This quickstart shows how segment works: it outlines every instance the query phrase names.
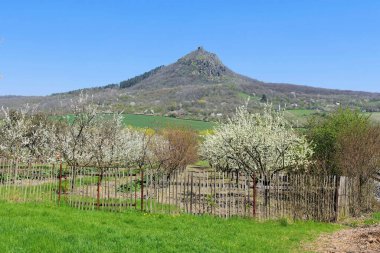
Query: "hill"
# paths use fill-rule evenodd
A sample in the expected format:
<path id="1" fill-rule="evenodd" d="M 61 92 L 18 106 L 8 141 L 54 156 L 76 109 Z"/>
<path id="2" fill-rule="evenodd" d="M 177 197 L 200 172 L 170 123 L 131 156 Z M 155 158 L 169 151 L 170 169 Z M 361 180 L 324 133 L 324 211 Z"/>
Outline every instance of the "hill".
<path id="1" fill-rule="evenodd" d="M 380 93 L 327 89 L 299 85 L 280 83 L 268 83 L 238 74 L 224 65 L 217 55 L 209 52 L 200 47 L 194 51 L 182 57 L 172 64 L 165 66 L 160 66 L 143 74 L 121 82 L 117 84 L 110 84 L 105 86 L 79 90 L 39 97 L 26 97 L 14 96 L 0 97 L 0 105 L 11 107 L 17 107 L 24 103 L 39 104 L 42 110 L 64 112 L 68 103 L 82 91 L 92 94 L 94 101 L 103 104 L 105 111 L 123 111 L 127 113 L 140 113 L 209 120 L 215 120 L 234 111 L 237 106 L 244 104 L 249 99 L 249 105 L 252 109 L 259 108 L 261 103 L 267 101 L 282 108 L 300 110 L 329 111 L 341 105 L 359 109 L 363 111 L 372 112 L 380 111 Z"/>

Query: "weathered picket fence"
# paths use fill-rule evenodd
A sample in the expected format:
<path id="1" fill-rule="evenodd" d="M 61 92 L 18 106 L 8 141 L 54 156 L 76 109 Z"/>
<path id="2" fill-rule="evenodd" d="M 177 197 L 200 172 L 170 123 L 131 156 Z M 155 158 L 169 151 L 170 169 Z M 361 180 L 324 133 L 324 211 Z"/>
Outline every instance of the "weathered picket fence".
<path id="1" fill-rule="evenodd" d="M 260 176 L 254 178 L 243 173 L 225 173 L 208 169 L 194 168 L 176 172 L 170 176 L 151 171 L 141 172 L 134 168 L 116 167 L 112 168 L 80 167 L 75 168 L 60 164 L 28 164 L 15 161 L 0 160 L 0 199 L 9 201 L 26 202 L 50 202 L 62 205 L 68 205 L 81 209 L 120 211 L 132 208 L 154 213 L 177 213 L 208 214 L 226 218 L 234 216 L 249 217 L 254 217 L 258 219 L 267 219 L 284 217 L 295 219 L 308 219 L 324 221 L 335 221 L 341 217 L 357 215 L 359 210 L 370 209 L 373 199 L 371 183 L 360 185 L 358 179 L 345 177 L 286 174 L 278 173 L 268 176 Z"/>

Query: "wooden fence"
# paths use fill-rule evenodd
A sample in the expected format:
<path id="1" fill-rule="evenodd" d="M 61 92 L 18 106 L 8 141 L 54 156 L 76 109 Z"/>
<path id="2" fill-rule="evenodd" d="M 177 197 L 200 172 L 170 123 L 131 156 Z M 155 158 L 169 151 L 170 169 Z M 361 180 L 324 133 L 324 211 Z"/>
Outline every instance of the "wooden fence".
<path id="1" fill-rule="evenodd" d="M 9 201 L 26 202 L 43 202 L 48 201 L 62 205 L 66 204 L 80 209 L 102 209 L 114 211 L 120 211 L 132 208 L 154 213 L 177 213 L 208 214 L 226 218 L 234 216 L 249 217 L 254 217 L 258 219 L 267 219 L 284 217 L 294 219 L 307 219 L 323 221 L 334 221 L 340 218 L 359 214 L 361 210 L 370 209 L 372 202 L 373 191 L 371 182 L 360 185 L 358 179 L 345 177 L 286 174 L 277 173 L 270 176 L 261 176 L 254 178 L 243 173 L 225 173 L 213 170 L 195 169 L 177 172 L 169 176 L 159 174 L 149 170 L 142 173 L 136 169 L 118 167 L 114 168 L 104 168 L 82 167 L 74 168 L 57 164 L 26 164 L 15 161 L 0 160 L 0 199 Z"/>

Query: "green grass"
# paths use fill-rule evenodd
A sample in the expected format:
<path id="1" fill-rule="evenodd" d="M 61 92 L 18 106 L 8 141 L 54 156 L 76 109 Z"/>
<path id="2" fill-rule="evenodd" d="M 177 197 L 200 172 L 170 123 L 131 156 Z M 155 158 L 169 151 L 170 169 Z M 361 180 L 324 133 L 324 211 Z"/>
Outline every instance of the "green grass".
<path id="1" fill-rule="evenodd" d="M 318 113 L 319 112 L 315 110 L 303 109 L 294 109 L 292 110 L 286 110 L 286 115 L 291 119 L 296 119 L 300 121 L 301 122 L 305 121 L 313 115 Z M 380 112 L 374 112 L 370 113 L 365 113 L 365 115 L 368 115 L 372 121 L 379 123 L 380 121 Z"/>
<path id="2" fill-rule="evenodd" d="M 376 212 L 378 213 L 375 213 L 372 215 L 373 219 L 377 221 L 378 222 L 380 222 L 380 212 Z"/>
<path id="3" fill-rule="evenodd" d="M 194 165 L 202 167 L 210 167 L 210 165 L 208 161 L 206 160 L 201 160 L 197 161 Z"/>
<path id="4" fill-rule="evenodd" d="M 239 97 L 245 100 L 255 98 L 255 96 L 253 96 L 253 95 L 242 92 L 238 92 L 237 95 Z"/>
<path id="5" fill-rule="evenodd" d="M 312 115 L 318 112 L 316 110 L 302 109 L 294 109 L 292 110 L 287 110 L 287 112 L 289 112 L 295 116 L 298 117 L 307 117 Z"/>
<path id="6" fill-rule="evenodd" d="M 370 218 L 364 220 L 364 224 L 366 225 L 370 225 L 379 224 L 380 222 L 380 212 L 375 212 L 377 213 L 373 213 Z"/>
<path id="7" fill-rule="evenodd" d="M 375 122 L 380 123 L 380 112 L 374 112 L 370 113 L 367 113 L 370 115 L 370 119 L 374 121 Z"/>
<path id="8" fill-rule="evenodd" d="M 259 222 L 247 219 L 235 218 L 227 220 L 215 217 L 182 215 L 177 216 L 144 214 L 136 211 L 117 213 L 97 211 L 82 211 L 67 207 L 0 202 L 0 252 L 125 252 L 293 252 L 299 248 L 300 242 L 314 239 L 322 232 L 333 232 L 341 227 L 337 225 L 311 222 L 301 222 L 289 223 L 283 220 L 277 221 Z"/>
<path id="9" fill-rule="evenodd" d="M 300 109 L 293 109 L 291 110 L 286 110 L 284 113 L 286 119 L 293 123 L 293 126 L 298 128 L 300 127 L 304 127 L 307 123 L 308 119 L 311 118 L 313 114 L 317 113 L 318 112 L 314 110 Z"/>
<path id="10" fill-rule="evenodd" d="M 131 114 L 125 114 L 123 119 L 123 123 L 128 126 L 136 127 L 141 128 L 145 128 L 145 127 L 154 129 L 158 128 L 173 127 L 188 127 L 192 129 L 200 131 L 203 130 L 212 129 L 216 123 L 197 120 L 180 119 L 176 118 L 160 116 L 139 115 Z"/>
<path id="11" fill-rule="evenodd" d="M 47 183 L 31 186 L 23 186 L 23 187 L 11 185 L 7 186 L 0 185 L 0 200 L 10 200 L 16 202 L 30 201 L 31 202 L 36 201 L 41 202 L 50 201 L 54 197 L 55 193 L 54 192 L 59 188 L 55 184 Z"/>

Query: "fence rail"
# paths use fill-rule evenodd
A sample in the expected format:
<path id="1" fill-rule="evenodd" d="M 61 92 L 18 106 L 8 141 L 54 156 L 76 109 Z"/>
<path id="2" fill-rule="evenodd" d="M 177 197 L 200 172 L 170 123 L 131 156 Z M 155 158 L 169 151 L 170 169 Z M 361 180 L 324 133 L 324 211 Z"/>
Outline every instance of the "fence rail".
<path id="1" fill-rule="evenodd" d="M 227 173 L 211 170 L 198 169 L 179 171 L 169 176 L 150 171 L 141 172 L 137 169 L 118 167 L 120 168 L 70 167 L 60 164 L 26 164 L 15 161 L 0 160 L 0 199 L 9 201 L 26 202 L 40 202 L 47 201 L 59 204 L 66 204 L 79 209 L 103 209 L 113 211 L 120 211 L 132 208 L 154 213 L 175 213 L 208 214 L 227 218 L 232 216 L 253 217 L 260 219 L 268 219 L 285 217 L 295 219 L 308 219 L 324 221 L 333 221 L 343 217 L 357 215 L 359 210 L 372 207 L 372 183 L 360 184 L 359 179 L 346 177 L 287 174 L 278 173 L 268 176 L 259 176 L 255 178 L 243 173 Z"/>

